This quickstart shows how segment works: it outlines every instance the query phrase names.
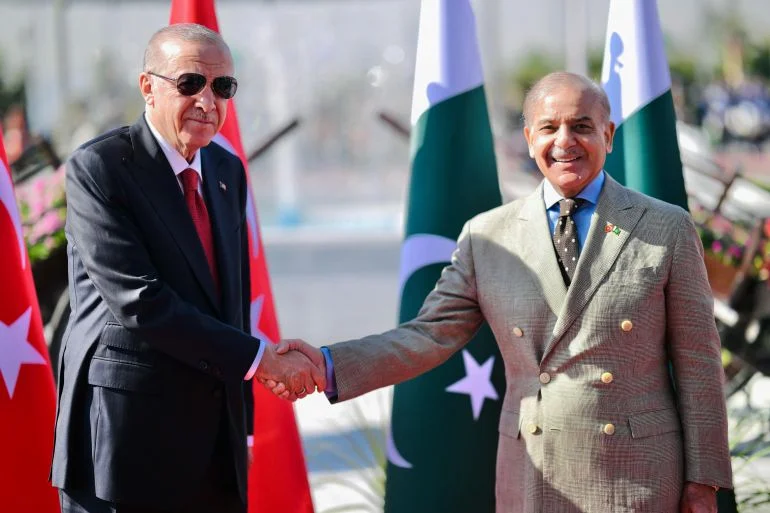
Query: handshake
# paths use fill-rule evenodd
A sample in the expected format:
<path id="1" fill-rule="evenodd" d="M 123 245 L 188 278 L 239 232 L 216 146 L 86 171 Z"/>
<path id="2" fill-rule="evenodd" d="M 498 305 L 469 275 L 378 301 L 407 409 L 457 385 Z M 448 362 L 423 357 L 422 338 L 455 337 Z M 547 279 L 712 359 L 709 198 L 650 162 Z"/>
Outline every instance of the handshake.
<path id="1" fill-rule="evenodd" d="M 293 401 L 300 399 L 316 391 L 322 392 L 327 389 L 326 364 L 325 359 L 321 350 L 300 339 L 283 340 L 277 345 L 268 343 L 258 367 L 255 376 L 266 388 L 282 399 Z"/>

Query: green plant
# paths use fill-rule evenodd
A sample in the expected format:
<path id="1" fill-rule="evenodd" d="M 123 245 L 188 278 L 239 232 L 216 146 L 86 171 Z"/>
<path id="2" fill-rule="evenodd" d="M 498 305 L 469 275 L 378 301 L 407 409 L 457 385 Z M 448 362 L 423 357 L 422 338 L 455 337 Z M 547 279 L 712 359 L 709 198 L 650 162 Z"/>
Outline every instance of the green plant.
<path id="1" fill-rule="evenodd" d="M 719 214 L 715 214 L 700 206 L 695 206 L 691 211 L 706 254 L 714 258 L 725 267 L 737 268 L 741 266 L 746 248 L 750 245 L 752 228 L 748 223 L 731 221 Z M 756 253 L 752 258 L 749 273 L 767 275 L 770 270 L 770 221 L 765 221 Z"/>

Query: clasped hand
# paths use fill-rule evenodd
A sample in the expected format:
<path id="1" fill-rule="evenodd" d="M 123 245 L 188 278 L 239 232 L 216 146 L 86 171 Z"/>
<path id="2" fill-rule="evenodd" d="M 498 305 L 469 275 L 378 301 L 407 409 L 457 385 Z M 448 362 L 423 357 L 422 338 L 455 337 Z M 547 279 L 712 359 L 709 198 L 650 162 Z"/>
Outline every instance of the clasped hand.
<path id="1" fill-rule="evenodd" d="M 269 343 L 266 348 L 256 374 L 258 380 L 277 396 L 292 402 L 316 391 L 324 391 L 326 387 L 326 369 L 325 360 L 321 351 L 302 340 L 296 339 L 282 340 L 276 347 Z"/>

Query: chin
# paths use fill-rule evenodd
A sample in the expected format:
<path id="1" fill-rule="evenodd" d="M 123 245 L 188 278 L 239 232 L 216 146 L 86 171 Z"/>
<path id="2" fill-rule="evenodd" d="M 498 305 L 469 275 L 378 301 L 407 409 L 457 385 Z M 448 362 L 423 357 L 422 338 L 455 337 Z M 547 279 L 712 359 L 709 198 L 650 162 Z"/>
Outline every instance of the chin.
<path id="1" fill-rule="evenodd" d="M 215 134 L 213 130 L 203 134 L 198 134 L 192 135 L 188 137 L 188 146 L 199 148 L 207 146 L 213 138 Z"/>

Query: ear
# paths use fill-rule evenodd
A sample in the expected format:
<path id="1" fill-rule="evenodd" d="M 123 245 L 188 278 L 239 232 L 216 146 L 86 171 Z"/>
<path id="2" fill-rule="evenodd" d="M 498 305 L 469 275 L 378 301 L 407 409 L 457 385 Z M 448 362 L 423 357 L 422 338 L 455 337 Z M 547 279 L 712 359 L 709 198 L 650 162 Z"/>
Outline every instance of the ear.
<path id="1" fill-rule="evenodd" d="M 529 157 L 533 159 L 535 158 L 534 151 L 531 141 L 531 137 L 532 135 L 529 126 L 525 125 L 523 129 L 523 133 L 528 147 Z"/>
<path id="2" fill-rule="evenodd" d="M 607 125 L 604 132 L 607 153 L 611 153 L 613 148 L 613 144 L 615 132 L 615 125 L 612 121 L 608 121 Z"/>
<path id="3" fill-rule="evenodd" d="M 152 77 L 146 72 L 142 72 L 139 77 L 139 85 L 140 91 L 143 97 L 146 104 L 150 106 L 154 106 L 154 93 L 152 85 Z"/>

